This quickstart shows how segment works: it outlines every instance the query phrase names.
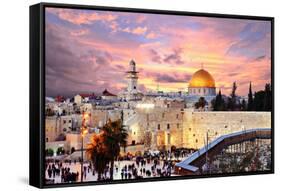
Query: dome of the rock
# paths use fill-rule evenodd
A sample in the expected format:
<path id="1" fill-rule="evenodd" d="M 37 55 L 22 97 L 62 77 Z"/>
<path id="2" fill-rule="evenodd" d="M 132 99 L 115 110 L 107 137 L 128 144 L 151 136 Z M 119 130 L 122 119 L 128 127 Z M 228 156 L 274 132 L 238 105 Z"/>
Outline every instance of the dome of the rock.
<path id="1" fill-rule="evenodd" d="M 209 72 L 203 69 L 201 69 L 194 73 L 194 74 L 191 79 L 189 83 L 189 87 L 193 88 L 200 87 L 207 87 L 211 88 L 215 87 L 215 82 L 213 78 Z"/>
<path id="2" fill-rule="evenodd" d="M 203 69 L 201 69 L 194 73 L 190 81 L 189 82 L 189 87 L 188 87 L 190 96 L 191 95 L 206 96 L 212 96 L 216 94 L 215 89 L 215 81 L 211 74 L 207 71 Z"/>

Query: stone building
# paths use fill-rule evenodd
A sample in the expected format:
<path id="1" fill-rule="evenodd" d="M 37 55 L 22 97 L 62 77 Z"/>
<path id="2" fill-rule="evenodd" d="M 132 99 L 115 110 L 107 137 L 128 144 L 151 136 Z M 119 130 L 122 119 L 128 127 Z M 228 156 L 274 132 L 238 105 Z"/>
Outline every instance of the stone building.
<path id="1" fill-rule="evenodd" d="M 102 92 L 102 94 L 101 98 L 105 100 L 116 100 L 117 98 L 117 96 L 115 94 L 111 93 L 106 89 Z"/>
<path id="2" fill-rule="evenodd" d="M 169 101 L 163 99 L 161 103 L 159 99 L 153 103 L 147 103 L 139 104 L 137 108 L 133 110 L 134 113 L 126 117 L 123 124 L 127 127 L 129 136 L 127 141 L 130 146 L 138 145 L 143 144 L 145 150 L 155 150 L 170 149 L 171 147 L 176 145 L 179 146 L 182 144 L 183 126 L 183 110 L 184 104 L 177 103 L 174 105 Z"/>
<path id="3" fill-rule="evenodd" d="M 54 116 L 50 117 L 46 117 L 45 124 L 45 138 L 46 142 L 60 141 L 64 139 L 65 134 L 70 131 L 71 131 L 72 127 L 72 120 L 71 116 L 64 116 L 56 117 L 58 116 Z"/>
<path id="4" fill-rule="evenodd" d="M 81 95 L 78 95 L 74 96 L 74 103 L 78 104 L 79 106 L 83 101 L 83 97 Z"/>

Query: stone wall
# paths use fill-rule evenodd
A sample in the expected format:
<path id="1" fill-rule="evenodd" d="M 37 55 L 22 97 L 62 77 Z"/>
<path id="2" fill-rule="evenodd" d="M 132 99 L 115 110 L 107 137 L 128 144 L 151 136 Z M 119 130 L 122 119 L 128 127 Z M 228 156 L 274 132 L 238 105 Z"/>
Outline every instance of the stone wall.
<path id="1" fill-rule="evenodd" d="M 110 119 L 113 121 L 120 119 L 120 111 L 116 110 L 93 110 L 91 114 L 91 126 L 93 127 L 97 127 L 95 126 L 101 127 L 106 124 L 106 121 Z"/>
<path id="2" fill-rule="evenodd" d="M 208 138 L 209 142 L 222 135 L 244 130 L 258 128 L 271 128 L 271 112 L 191 112 L 189 111 L 184 113 L 183 126 L 183 143 L 184 147 L 193 148 L 197 149 L 200 148 L 206 144 L 207 131 L 208 133 Z"/>
<path id="3" fill-rule="evenodd" d="M 140 154 L 144 154 L 145 148 L 144 150 L 144 145 L 140 144 L 136 145 L 130 145 L 125 148 L 125 152 L 124 153 L 124 148 L 121 148 L 120 153 L 121 156 L 129 154 L 136 155 Z"/>
<path id="4" fill-rule="evenodd" d="M 197 149 L 203 147 L 207 142 L 206 138 L 208 133 L 208 142 L 209 142 L 222 135 L 244 130 L 258 128 L 271 128 L 271 112 L 193 112 L 188 110 L 184 110 L 172 108 L 155 108 L 150 110 L 136 110 L 133 112 L 130 110 L 124 112 L 124 117 L 125 119 L 132 115 L 136 117 L 126 128 L 128 128 L 128 152 L 132 153 L 139 152 L 143 152 L 146 150 L 153 150 L 170 149 L 171 146 L 182 147 Z M 46 136 L 50 142 L 55 141 L 55 139 L 63 130 L 63 120 L 57 120 L 54 118 L 46 118 Z M 120 118 L 120 111 L 115 111 L 109 112 L 105 110 L 96 110 L 95 114 L 91 114 L 95 125 L 109 117 L 112 118 Z M 73 147 L 77 149 L 81 148 L 81 139 L 80 134 L 74 133 L 67 133 L 66 138 L 67 146 L 66 151 Z M 93 135 L 88 133 L 84 140 L 85 145 L 90 142 L 90 137 Z M 67 119 L 65 125 L 68 125 L 69 121 Z"/>
<path id="5" fill-rule="evenodd" d="M 132 142 L 139 144 L 141 143 L 144 144 L 146 149 L 152 149 L 150 150 L 165 148 L 169 148 L 174 145 L 177 146 L 182 146 L 182 138 L 183 136 L 182 129 L 183 114 L 181 109 L 167 108 L 155 108 L 150 110 L 142 110 L 140 109 L 136 110 L 136 119 L 133 123 L 129 125 L 129 132 L 128 143 L 132 145 Z"/>

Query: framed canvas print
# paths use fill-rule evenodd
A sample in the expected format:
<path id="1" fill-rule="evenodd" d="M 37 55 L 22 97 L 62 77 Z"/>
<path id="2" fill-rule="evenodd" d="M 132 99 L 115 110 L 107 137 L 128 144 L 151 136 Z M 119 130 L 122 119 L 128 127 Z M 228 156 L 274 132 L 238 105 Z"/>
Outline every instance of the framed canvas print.
<path id="1" fill-rule="evenodd" d="M 41 188 L 95 184 L 126 183 L 145 181 L 154 181 L 274 173 L 274 19 L 270 17 L 215 14 L 124 8 L 41 3 L 30 7 L 30 184 Z"/>

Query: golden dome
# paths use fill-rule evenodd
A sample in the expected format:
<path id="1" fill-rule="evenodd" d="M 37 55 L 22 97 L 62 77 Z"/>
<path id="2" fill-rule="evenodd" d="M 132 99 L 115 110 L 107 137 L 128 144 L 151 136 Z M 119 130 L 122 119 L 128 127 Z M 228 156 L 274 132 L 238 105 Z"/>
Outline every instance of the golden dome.
<path id="1" fill-rule="evenodd" d="M 199 88 L 203 87 L 210 88 L 215 88 L 215 82 L 213 78 L 210 73 L 203 69 L 201 69 L 194 73 L 189 83 L 189 88 Z"/>

